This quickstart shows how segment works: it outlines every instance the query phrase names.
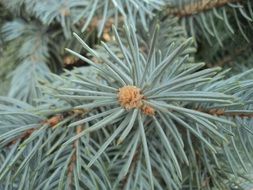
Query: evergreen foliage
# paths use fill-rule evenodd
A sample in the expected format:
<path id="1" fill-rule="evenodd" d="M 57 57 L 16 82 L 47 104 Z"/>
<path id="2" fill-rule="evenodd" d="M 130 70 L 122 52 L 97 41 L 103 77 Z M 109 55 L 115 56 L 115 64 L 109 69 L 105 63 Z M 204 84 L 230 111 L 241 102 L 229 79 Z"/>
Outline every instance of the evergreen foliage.
<path id="1" fill-rule="evenodd" d="M 239 189 L 248 190 L 252 188 L 253 154 L 253 69 L 252 65 L 253 3 L 249 0 L 56 0 L 1 0 L 0 5 L 0 67 L 0 189 L 30 190 L 73 189 L 130 189 L 157 189 L 182 190 L 209 189 L 232 190 Z"/>

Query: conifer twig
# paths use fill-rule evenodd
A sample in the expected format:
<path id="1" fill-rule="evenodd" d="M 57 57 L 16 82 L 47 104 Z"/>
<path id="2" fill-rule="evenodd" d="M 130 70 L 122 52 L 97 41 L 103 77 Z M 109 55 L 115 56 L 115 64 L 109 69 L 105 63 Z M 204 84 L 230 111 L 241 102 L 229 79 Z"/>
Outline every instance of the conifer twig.
<path id="1" fill-rule="evenodd" d="M 175 8 L 169 9 L 168 13 L 171 15 L 173 15 L 179 17 L 185 17 L 189 16 L 203 12 L 207 11 L 213 8 L 218 8 L 226 5 L 229 3 L 234 3 L 242 1 L 240 0 L 201 0 L 196 3 L 189 3 L 185 5 L 181 8 Z"/>
<path id="2" fill-rule="evenodd" d="M 253 118 L 253 113 L 242 112 L 236 111 L 227 111 L 227 112 L 223 109 L 210 109 L 212 110 L 208 110 L 207 113 L 212 115 L 221 116 L 225 116 L 234 117 L 238 116 L 236 117 L 247 118 Z"/>
<path id="3" fill-rule="evenodd" d="M 76 151 L 78 147 L 78 142 L 79 140 L 78 139 L 74 141 L 73 146 L 74 152 L 71 158 L 71 161 L 68 167 L 68 175 L 67 175 L 70 182 L 69 181 L 70 186 L 72 182 L 71 178 L 72 180 L 73 173 L 76 163 Z M 82 130 L 82 126 L 78 126 L 76 129 L 76 133 L 77 135 L 81 133 Z"/>

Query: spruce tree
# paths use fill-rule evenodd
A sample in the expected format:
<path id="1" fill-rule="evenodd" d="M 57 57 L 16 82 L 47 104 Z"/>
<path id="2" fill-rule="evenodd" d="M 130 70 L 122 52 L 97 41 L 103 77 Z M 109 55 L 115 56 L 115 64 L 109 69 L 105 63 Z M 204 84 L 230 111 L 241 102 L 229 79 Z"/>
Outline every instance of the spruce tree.
<path id="1" fill-rule="evenodd" d="M 0 190 L 75 190 L 95 189 L 114 190 L 165 190 L 234 190 L 238 189 L 249 190 L 253 187 L 253 98 L 253 48 L 253 4 L 251 0 L 0 0 L 0 79 Z"/>

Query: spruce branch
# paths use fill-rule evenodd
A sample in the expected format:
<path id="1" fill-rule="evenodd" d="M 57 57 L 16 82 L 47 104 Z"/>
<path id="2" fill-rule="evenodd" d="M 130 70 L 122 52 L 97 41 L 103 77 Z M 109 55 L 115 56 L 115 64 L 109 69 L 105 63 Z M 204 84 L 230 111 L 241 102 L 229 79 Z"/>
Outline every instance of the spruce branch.
<path id="1" fill-rule="evenodd" d="M 134 30 L 131 26 L 125 25 L 125 34 L 127 37 L 127 45 L 123 44 L 118 32 L 114 29 L 114 34 L 118 44 L 121 48 L 123 57 L 118 57 L 105 43 L 101 43 L 113 61 L 106 57 L 101 57 L 97 51 L 91 48 L 78 36 L 74 34 L 77 39 L 90 54 L 100 61 L 100 65 L 67 48 L 67 51 L 85 61 L 98 70 L 98 74 L 102 79 L 95 82 L 72 73 L 70 87 L 57 88 L 55 92 L 57 93 L 56 97 L 66 101 L 71 101 L 75 108 L 80 108 L 89 109 L 91 113 L 99 107 L 105 107 L 105 111 L 94 116 L 87 115 L 87 117 L 69 125 L 72 128 L 99 118 L 100 120 L 67 141 L 62 146 L 59 151 L 61 152 L 78 139 L 87 135 L 94 133 L 111 125 L 115 125 L 119 122 L 117 128 L 102 145 L 88 165 L 90 168 L 115 139 L 118 146 L 126 141 L 126 139 L 136 139 L 132 143 L 136 145 L 131 149 L 131 155 L 119 175 L 116 181 L 115 186 L 128 174 L 129 176 L 125 185 L 129 185 L 134 169 L 130 167 L 139 141 L 142 145 L 143 154 L 147 177 L 150 181 L 152 187 L 158 186 L 154 172 L 155 166 L 152 159 L 149 146 L 152 141 L 147 130 L 147 122 L 151 120 L 151 126 L 150 130 L 156 129 L 160 132 L 157 135 L 162 142 L 163 146 L 161 150 L 165 152 L 171 156 L 163 158 L 169 162 L 173 163 L 173 171 L 177 176 L 178 180 L 176 184 L 169 183 L 169 186 L 175 186 L 179 187 L 182 179 L 180 164 L 189 162 L 182 144 L 175 133 L 169 139 L 165 132 L 165 128 L 174 125 L 187 130 L 202 144 L 203 148 L 202 154 L 211 154 L 217 162 L 217 158 L 214 155 L 221 151 L 218 147 L 229 142 L 227 137 L 233 132 L 223 129 L 222 125 L 229 126 L 234 126 L 235 124 L 225 118 L 195 110 L 191 108 L 196 103 L 205 106 L 217 106 L 221 103 L 224 107 L 234 104 L 236 96 L 224 94 L 216 91 L 204 90 L 203 85 L 208 84 L 210 77 L 221 77 L 217 73 L 220 69 L 218 68 L 195 71 L 204 64 L 194 64 L 196 68 L 189 68 L 182 62 L 186 59 L 181 59 L 184 55 L 185 50 L 190 46 L 191 40 L 187 41 L 177 47 L 170 45 L 167 56 L 156 59 L 152 59 L 156 56 L 160 56 L 156 52 L 155 44 L 158 28 L 154 32 L 151 42 L 150 49 L 146 55 L 139 49 L 139 42 L 136 37 Z M 175 140 L 178 147 L 181 153 L 170 142 Z M 138 138 L 132 136 L 134 131 L 139 133 Z M 178 154 L 182 155 L 184 159 L 178 159 Z M 210 170 L 209 172 L 212 177 L 216 175 Z M 205 167 L 208 161 L 204 159 Z M 147 59 L 141 60 L 141 56 Z M 80 103 L 85 100 L 88 103 Z M 170 69 L 175 67 L 179 70 Z M 168 171 L 164 168 L 163 173 Z M 160 59 L 162 62 L 155 62 Z M 139 129 L 134 127 L 139 125 Z M 67 76 L 65 80 L 69 80 Z M 82 87 L 78 85 L 82 83 Z"/>
<path id="2" fill-rule="evenodd" d="M 100 167 L 102 162 L 94 163 L 93 169 L 86 170 L 83 163 L 85 163 L 90 160 L 87 156 L 93 155 L 94 149 L 98 145 L 92 140 L 85 141 L 83 138 L 74 142 L 72 146 L 68 147 L 63 154 L 56 149 L 73 134 L 66 126 L 71 119 L 74 120 L 86 113 L 82 110 L 73 110 L 66 112 L 61 112 L 55 115 L 48 117 L 43 117 L 30 113 L 37 109 L 32 107 L 27 104 L 25 104 L 12 99 L 2 101 L 0 115 L 1 120 L 0 125 L 0 129 L 3 133 L 0 135 L 1 155 L 4 161 L 0 169 L 1 171 L 0 180 L 6 179 L 10 175 L 14 176 L 9 180 L 15 183 L 22 178 L 22 174 L 28 170 L 35 171 L 35 175 L 41 172 L 40 176 L 34 184 L 29 184 L 35 188 L 36 186 L 40 189 L 55 188 L 60 188 L 69 186 L 70 188 L 79 186 L 93 189 L 99 182 L 99 186 L 105 188 L 108 184 L 108 188 L 110 188 L 106 174 L 99 174 L 99 172 L 104 172 L 105 166 Z M 19 116 L 11 121 L 8 119 L 18 114 Z M 78 127 L 76 133 L 80 132 L 82 128 Z M 84 180 L 89 183 L 84 185 L 81 181 Z M 12 154 L 16 154 L 15 158 L 11 159 Z M 4 109 L 11 110 L 7 113 Z M 40 154 L 43 149 L 44 155 Z M 6 153 L 5 157 L 1 154 Z M 14 106 L 19 105 L 21 108 Z M 6 129 L 10 129 L 10 131 L 6 131 Z M 13 168 L 17 168 L 16 172 Z M 65 166 L 61 167 L 63 163 Z M 101 178 L 97 176 L 103 176 Z M 63 132 L 64 127 L 65 131 Z"/>
<path id="3" fill-rule="evenodd" d="M 208 0 L 198 0 L 196 1 L 184 1 L 181 3 L 174 2 L 168 7 L 167 11 L 167 15 L 173 15 L 179 18 L 188 31 L 188 35 L 196 37 L 197 39 L 202 38 L 206 39 L 210 45 L 213 44 L 213 38 L 216 38 L 220 46 L 223 47 L 223 38 L 224 34 L 219 32 L 226 30 L 230 32 L 231 34 L 235 34 L 237 29 L 239 30 L 241 34 L 248 43 L 249 41 L 248 35 L 246 35 L 248 28 L 243 25 L 245 25 L 243 20 L 248 21 L 250 26 L 252 25 L 252 6 L 251 2 L 249 2 L 238 0 L 216 0 L 212 1 Z"/>
<path id="4" fill-rule="evenodd" d="M 219 32 L 226 28 L 232 33 L 236 33 L 235 24 L 242 33 L 250 34 L 252 2 L 227 0 L 215 1 L 179 1 L 152 0 L 107 0 L 103 1 L 81 0 L 60 0 L 44 2 L 31 0 L 19 1 L 4 1 L 4 6 L 23 17 L 23 21 L 8 22 L 3 28 L 4 38 L 12 49 L 12 42 L 20 40 L 17 62 L 22 61 L 14 75 L 17 97 L 30 104 L 8 97 L 0 97 L 0 189 L 37 189 L 41 190 L 56 189 L 159 189 L 230 189 L 236 187 L 242 187 L 253 165 L 252 153 L 253 149 L 253 121 L 252 117 L 253 103 L 252 99 L 253 85 L 250 55 L 235 54 L 240 61 L 239 74 L 217 67 L 209 67 L 195 60 L 195 53 L 201 54 L 198 47 L 193 45 L 194 39 L 187 37 L 187 28 L 178 25 L 182 22 L 188 27 L 188 34 L 196 36 L 203 35 L 212 43 L 215 36 L 227 51 L 237 44 L 238 40 L 228 45 L 223 43 L 224 36 Z M 67 54 L 66 63 L 83 62 L 86 66 L 62 71 L 60 66 L 52 62 L 50 58 L 61 59 L 61 46 L 67 46 L 67 52 L 76 57 L 69 61 Z M 159 26 L 151 18 L 161 19 L 159 11 L 167 2 L 183 15 L 163 17 Z M 223 57 L 216 45 L 206 51 Z M 74 33 L 75 41 L 71 39 L 71 32 L 82 29 L 87 32 L 81 36 Z M 30 75 L 30 70 L 34 71 L 28 88 L 22 79 Z M 88 35 L 97 36 L 104 38 L 105 42 L 93 42 Z M 49 66 L 56 74 L 49 74 Z M 37 25 L 42 21 L 46 26 Z M 200 37 L 194 42 L 199 44 Z M 181 4 L 184 9 L 177 9 Z M 126 23 L 120 27 L 125 19 Z M 15 62 L 11 66 L 16 67 Z"/>

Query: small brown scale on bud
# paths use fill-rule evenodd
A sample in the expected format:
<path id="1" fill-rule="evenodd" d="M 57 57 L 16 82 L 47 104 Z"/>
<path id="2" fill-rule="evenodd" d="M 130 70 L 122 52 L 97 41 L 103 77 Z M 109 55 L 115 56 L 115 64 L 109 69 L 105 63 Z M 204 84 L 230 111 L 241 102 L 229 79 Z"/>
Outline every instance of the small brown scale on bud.
<path id="1" fill-rule="evenodd" d="M 136 86 L 132 86 L 128 85 L 121 88 L 119 88 L 118 97 L 119 102 L 121 106 L 128 110 L 135 108 L 141 109 L 143 113 L 147 115 L 154 115 L 155 111 L 151 106 L 145 105 L 143 102 L 144 96 L 145 95 L 141 94 L 141 89 L 137 88 Z"/>
<path id="2" fill-rule="evenodd" d="M 142 112 L 146 115 L 153 116 L 155 113 L 154 107 L 153 109 L 152 107 L 148 105 L 144 105 L 142 108 Z"/>

